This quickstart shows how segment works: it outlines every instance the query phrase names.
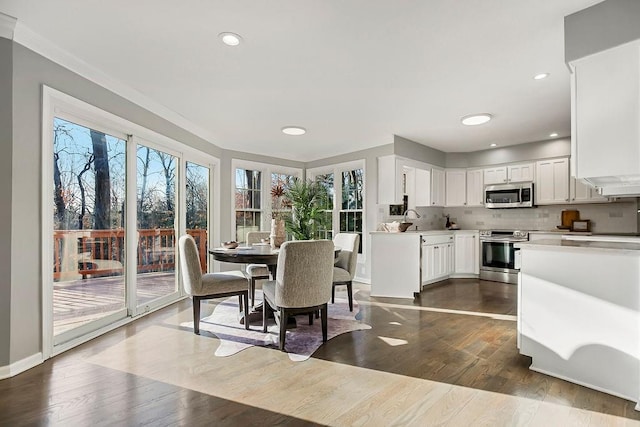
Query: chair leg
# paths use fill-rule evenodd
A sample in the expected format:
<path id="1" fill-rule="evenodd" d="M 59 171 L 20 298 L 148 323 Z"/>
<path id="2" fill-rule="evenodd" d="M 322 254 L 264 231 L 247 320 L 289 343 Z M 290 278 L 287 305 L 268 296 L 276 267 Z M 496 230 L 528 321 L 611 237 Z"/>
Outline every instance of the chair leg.
<path id="1" fill-rule="evenodd" d="M 195 334 L 199 334 L 200 311 L 200 300 L 197 296 L 193 296 L 192 300 L 193 304 L 194 327 L 194 332 Z"/>
<path id="2" fill-rule="evenodd" d="M 308 315 L 309 319 L 309 325 L 313 325 L 314 312 L 310 312 Z"/>
<path id="3" fill-rule="evenodd" d="M 241 293 L 239 296 L 238 294 L 239 302 L 239 311 L 242 312 L 243 310 L 243 297 Z"/>
<path id="4" fill-rule="evenodd" d="M 244 319 L 245 329 L 249 331 L 249 310 L 248 291 L 247 293 L 243 293 L 242 298 L 243 296 L 244 302 Z"/>
<path id="5" fill-rule="evenodd" d="M 350 281 L 346 283 L 348 296 L 349 308 L 350 312 L 353 312 L 353 301 L 352 282 Z"/>
<path id="6" fill-rule="evenodd" d="M 333 284 L 332 287 L 332 292 L 331 303 L 334 304 L 335 302 L 335 284 Z"/>
<path id="7" fill-rule="evenodd" d="M 249 281 L 249 289 L 251 300 L 251 307 L 253 308 L 255 305 L 255 286 L 256 280 L 253 278 L 252 277 Z"/>
<path id="8" fill-rule="evenodd" d="M 280 313 L 279 344 L 279 348 L 281 351 L 285 351 L 285 345 L 286 329 L 288 318 L 288 314 L 286 313 L 286 309 L 282 308 L 280 308 Z"/>
<path id="9" fill-rule="evenodd" d="M 322 332 L 323 338 L 323 342 L 327 342 L 328 318 L 328 306 L 325 302 L 322 307 L 321 310 Z"/>
<path id="10" fill-rule="evenodd" d="M 267 333 L 267 324 L 268 312 L 271 308 L 265 297 L 263 301 L 263 308 L 262 312 L 263 320 L 263 333 Z"/>

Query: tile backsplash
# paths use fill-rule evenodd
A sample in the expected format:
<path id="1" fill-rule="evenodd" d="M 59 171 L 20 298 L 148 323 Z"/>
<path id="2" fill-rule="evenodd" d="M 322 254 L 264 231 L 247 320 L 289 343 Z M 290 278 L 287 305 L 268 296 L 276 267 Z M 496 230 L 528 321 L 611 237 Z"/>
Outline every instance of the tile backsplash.
<path id="1" fill-rule="evenodd" d="M 481 207 L 417 208 L 422 218 L 408 218 L 414 224 L 411 229 L 417 226 L 419 230 L 425 230 L 444 229 L 446 220 L 445 215 L 450 215 L 450 219 L 463 229 L 499 229 L 548 230 L 557 230 L 556 226 L 561 224 L 561 212 L 565 209 L 577 209 L 580 213 L 580 219 L 590 219 L 592 231 L 598 233 L 638 233 L 638 203 L 635 198 L 628 201 L 611 203 L 574 205 L 550 205 L 533 208 L 505 209 L 488 209 Z M 386 215 L 378 222 L 402 221 L 402 216 L 390 216 Z"/>

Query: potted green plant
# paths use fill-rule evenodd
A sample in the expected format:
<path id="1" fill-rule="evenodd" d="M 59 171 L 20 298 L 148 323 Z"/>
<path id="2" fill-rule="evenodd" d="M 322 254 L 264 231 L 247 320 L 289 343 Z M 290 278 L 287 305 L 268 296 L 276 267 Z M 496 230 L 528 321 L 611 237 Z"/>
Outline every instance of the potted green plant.
<path id="1" fill-rule="evenodd" d="M 290 236 L 297 240 L 309 240 L 319 238 L 319 232 L 323 227 L 324 223 L 324 209 L 328 195 L 326 188 L 317 181 L 305 180 L 295 178 L 290 185 L 285 189 L 284 196 L 287 202 L 292 208 L 292 215 L 285 218 L 285 227 Z"/>

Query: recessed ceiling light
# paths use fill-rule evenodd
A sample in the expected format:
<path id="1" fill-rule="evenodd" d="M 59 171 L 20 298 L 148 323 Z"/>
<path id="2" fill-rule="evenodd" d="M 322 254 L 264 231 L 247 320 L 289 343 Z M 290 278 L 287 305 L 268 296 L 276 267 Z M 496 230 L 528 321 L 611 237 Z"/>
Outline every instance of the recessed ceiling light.
<path id="1" fill-rule="evenodd" d="M 287 126 L 282 128 L 282 132 L 288 135 L 298 136 L 306 133 L 306 129 L 296 126 Z"/>
<path id="2" fill-rule="evenodd" d="M 554 133 L 556 132 L 552 133 L 548 136 L 552 138 L 558 137 L 558 133 Z"/>
<path id="3" fill-rule="evenodd" d="M 551 74 L 547 73 L 540 73 L 532 77 L 536 80 L 541 80 L 546 78 Z"/>
<path id="4" fill-rule="evenodd" d="M 483 124 L 491 120 L 492 117 L 491 114 L 485 113 L 481 113 L 479 114 L 468 115 L 461 118 L 462 123 L 465 125 L 471 126 Z"/>
<path id="5" fill-rule="evenodd" d="M 495 147 L 498 145 L 496 143 L 492 143 L 491 142 L 490 147 Z"/>
<path id="6" fill-rule="evenodd" d="M 229 32 L 223 32 L 218 35 L 218 36 L 222 41 L 225 44 L 229 46 L 235 46 L 239 45 L 242 40 L 242 37 L 237 34 Z"/>

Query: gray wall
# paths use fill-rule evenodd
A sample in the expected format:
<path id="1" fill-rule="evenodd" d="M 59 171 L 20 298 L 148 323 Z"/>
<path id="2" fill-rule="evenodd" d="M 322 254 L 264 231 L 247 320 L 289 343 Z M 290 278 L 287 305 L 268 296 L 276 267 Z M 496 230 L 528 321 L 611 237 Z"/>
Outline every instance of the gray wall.
<path id="1" fill-rule="evenodd" d="M 588 55 L 614 47 L 636 39 L 640 39 L 640 0 L 608 0 L 565 17 L 565 61 L 570 62 Z"/>
<path id="2" fill-rule="evenodd" d="M 505 163 L 520 162 L 549 158 L 568 156 L 570 155 L 570 138 L 562 138 L 553 140 L 533 142 L 505 147 L 466 153 L 446 153 L 446 167 L 451 168 L 483 167 L 489 165 L 496 165 Z"/>
<path id="3" fill-rule="evenodd" d="M 424 145 L 415 142 L 399 136 L 394 135 L 394 153 L 400 156 L 411 159 L 428 163 L 436 166 L 445 167 L 446 157 L 446 153 Z"/>
<path id="4" fill-rule="evenodd" d="M 11 306 L 11 237 L 11 218 L 12 182 L 11 178 L 12 170 L 12 74 L 13 66 L 12 53 L 13 49 L 12 42 L 0 37 L 0 146 L 2 150 L 2 156 L 0 156 L 0 200 L 4 201 L 0 205 L 0 367 L 8 365 L 10 358 L 10 346 Z"/>
<path id="5" fill-rule="evenodd" d="M 11 180 L 13 190 L 11 231 L 2 229 L 2 241 L 6 242 L 12 233 L 16 238 L 11 241 L 11 294 L 10 364 L 41 351 L 41 252 L 41 167 L 41 88 L 44 84 L 138 124 L 215 156 L 222 157 L 221 149 L 83 78 L 29 50 L 18 44 L 13 43 L 13 92 L 19 95 L 13 98 L 13 144 L 13 168 Z M 2 60 L 1 83 L 6 84 L 6 61 Z M 7 334 L 3 329 L 7 323 L 0 322 L 0 338 L 7 339 Z M 11 173 L 11 167 L 0 167 L 2 175 Z M 7 349 L 6 341 L 0 341 L 0 348 Z M 2 188 L 2 195 L 10 195 L 10 191 Z M 11 156 L 3 155 L 0 164 Z M 3 51 L 7 48 L 6 41 L 2 41 Z M 3 285 L 2 296 L 7 292 Z M 12 135 L 0 135 L 4 138 Z M 3 228 L 7 222 L 2 221 Z"/>

